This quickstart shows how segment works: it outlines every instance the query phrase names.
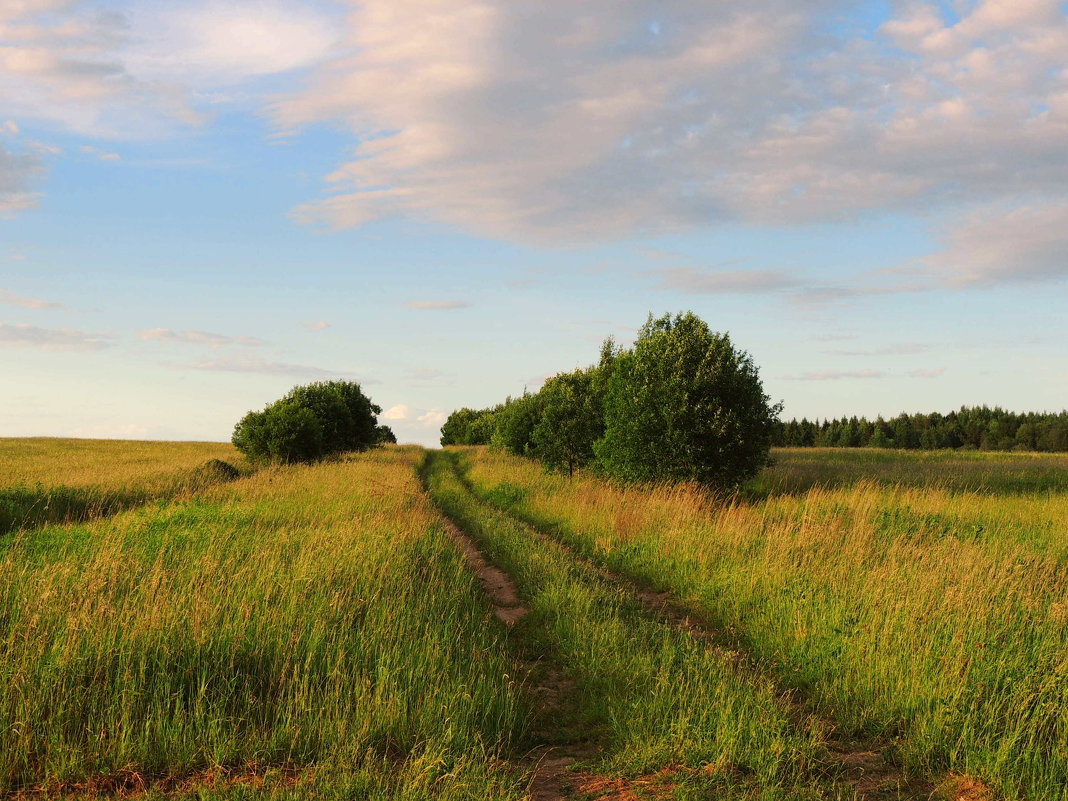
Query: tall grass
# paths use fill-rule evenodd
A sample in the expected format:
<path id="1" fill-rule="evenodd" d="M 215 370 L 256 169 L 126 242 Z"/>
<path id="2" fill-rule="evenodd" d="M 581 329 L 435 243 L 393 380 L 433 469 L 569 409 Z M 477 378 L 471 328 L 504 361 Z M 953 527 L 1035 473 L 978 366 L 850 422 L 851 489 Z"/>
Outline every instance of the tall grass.
<path id="1" fill-rule="evenodd" d="M 592 558 L 648 584 L 670 589 L 699 615 L 729 629 L 787 683 L 806 691 L 824 712 L 854 731 L 896 737 L 900 757 L 910 768 L 927 773 L 949 771 L 978 777 L 1009 799 L 1068 799 L 1068 493 L 1047 491 L 1020 494 L 1013 461 L 998 462 L 1009 475 L 1007 493 L 997 493 L 997 479 L 979 491 L 959 491 L 938 467 L 924 469 L 932 487 L 846 480 L 787 494 L 770 493 L 764 500 L 720 502 L 692 486 L 621 488 L 585 474 L 573 480 L 545 473 L 532 462 L 475 449 L 463 457 L 479 494 L 560 536 Z M 891 471 L 904 473 L 913 464 L 907 455 Z M 830 465 L 824 473 L 847 473 L 856 466 Z"/>
<path id="2" fill-rule="evenodd" d="M 680 796 L 766 799 L 836 797 L 837 789 L 821 772 L 825 734 L 819 721 L 798 714 L 782 703 L 773 685 L 742 667 L 734 656 L 646 615 L 630 594 L 580 564 L 566 550 L 536 537 L 529 527 L 474 497 L 456 474 L 450 453 L 431 452 L 427 472 L 430 494 L 446 512 L 477 540 L 488 556 L 514 576 L 532 612 L 517 625 L 518 636 L 567 671 L 579 689 L 571 709 L 559 710 L 558 726 L 571 725 L 571 737 L 597 739 L 604 748 L 595 769 L 631 777 L 670 766 L 683 792 L 701 794 Z"/>
<path id="3" fill-rule="evenodd" d="M 996 495 L 1068 492 L 1068 453 L 990 452 L 961 450 L 915 451 L 868 448 L 780 448 L 773 451 L 773 464 L 745 487 L 744 494 L 753 500 L 784 493 L 802 493 L 817 487 L 842 487 L 864 482 L 894 486 Z"/>
<path id="4" fill-rule="evenodd" d="M 79 522 L 115 513 L 155 499 L 175 497 L 230 478 L 230 472 L 221 463 L 244 466 L 244 460 L 231 445 L 221 443 L 120 441 L 41 438 L 0 438 L 0 534 L 19 528 L 30 528 L 49 523 Z"/>
<path id="5" fill-rule="evenodd" d="M 265 471 L 182 502 L 160 503 L 81 526 L 43 528 L 14 535 L 0 557 L 0 793 L 40 790 L 106 790 L 138 783 L 193 781 L 198 774 L 275 776 L 275 784 L 260 794 L 355 798 L 516 799 L 522 796 L 520 778 L 494 761 L 519 738 L 525 715 L 511 681 L 516 672 L 474 580 L 445 536 L 413 473 L 422 451 L 392 448 L 338 463 Z M 237 780 L 214 794 L 239 797 L 249 788 Z"/>

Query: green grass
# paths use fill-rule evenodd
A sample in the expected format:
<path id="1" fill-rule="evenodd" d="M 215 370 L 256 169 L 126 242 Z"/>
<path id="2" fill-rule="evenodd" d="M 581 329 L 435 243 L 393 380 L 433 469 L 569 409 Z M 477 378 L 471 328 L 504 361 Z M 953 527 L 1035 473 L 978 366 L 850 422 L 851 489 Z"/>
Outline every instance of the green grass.
<path id="1" fill-rule="evenodd" d="M 32 528 L 51 523 L 81 522 L 141 505 L 151 500 L 185 495 L 231 478 L 230 472 L 221 462 L 248 473 L 243 459 L 231 445 L 220 443 L 176 442 L 154 442 L 44 438 L 0 438 L 0 534 L 23 528 Z"/>
<path id="2" fill-rule="evenodd" d="M 447 537 L 413 473 L 422 451 L 390 448 L 340 463 L 265 471 L 180 502 L 162 502 L 80 526 L 42 528 L 13 535 L 0 555 L 0 793 L 88 794 L 135 787 L 140 783 L 208 798 L 299 797 L 390 799 L 519 799 L 524 777 L 496 760 L 520 741 L 526 714 L 511 679 L 516 670 L 479 589 Z M 224 777 L 213 791 L 211 777 Z"/>
<path id="3" fill-rule="evenodd" d="M 588 475 L 569 479 L 545 473 L 534 463 L 477 449 L 462 456 L 478 495 L 556 535 L 592 559 L 651 586 L 669 589 L 698 615 L 728 630 L 786 685 L 798 688 L 849 732 L 896 738 L 898 754 L 910 770 L 931 775 L 954 773 L 974 777 L 1009 799 L 1065 799 L 1068 791 L 1068 493 L 1048 489 L 1044 474 L 1060 476 L 1062 457 L 971 454 L 857 454 L 848 451 L 779 453 L 778 476 L 764 479 L 780 489 L 759 500 L 718 501 L 692 486 L 619 488 Z M 986 485 L 966 491 L 978 475 L 967 465 L 977 465 L 991 475 Z M 807 475 L 805 481 L 783 481 L 782 472 Z M 831 481 L 809 481 L 813 475 L 838 477 Z"/>
<path id="4" fill-rule="evenodd" d="M 774 464 L 746 486 L 744 494 L 751 499 L 757 500 L 788 493 L 801 494 L 815 488 L 832 488 L 850 486 L 862 482 L 894 486 L 996 495 L 1068 492 L 1068 454 L 989 452 L 960 450 L 914 451 L 867 448 L 777 448 L 772 454 Z"/>
<path id="5" fill-rule="evenodd" d="M 565 669 L 578 686 L 571 720 L 557 722 L 572 733 L 591 735 L 604 747 L 592 770 L 630 778 L 673 766 L 678 799 L 713 793 L 718 797 L 774 799 L 837 797 L 833 781 L 820 773 L 825 746 L 821 724 L 784 706 L 773 684 L 749 672 L 732 655 L 648 616 L 627 591 L 607 582 L 558 546 L 539 540 L 528 527 L 475 497 L 458 477 L 452 453 L 430 452 L 427 470 L 428 491 L 441 508 L 475 538 L 489 558 L 513 575 L 532 612 L 517 625 L 517 638 Z"/>

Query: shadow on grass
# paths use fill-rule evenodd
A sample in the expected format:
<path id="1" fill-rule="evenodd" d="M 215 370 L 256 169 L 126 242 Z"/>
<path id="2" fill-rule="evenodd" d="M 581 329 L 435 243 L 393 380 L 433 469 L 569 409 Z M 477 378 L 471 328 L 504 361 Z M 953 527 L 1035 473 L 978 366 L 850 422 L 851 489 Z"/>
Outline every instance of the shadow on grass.
<path id="1" fill-rule="evenodd" d="M 40 484 L 33 486 L 17 486 L 0 489 L 0 535 L 45 525 L 84 522 L 92 519 L 111 515 L 155 500 L 171 498 L 199 491 L 210 486 L 234 480 L 242 475 L 238 468 L 220 460 L 213 459 L 197 467 L 162 480 L 150 488 L 110 489 L 95 487 L 46 486 Z"/>
<path id="2" fill-rule="evenodd" d="M 895 487 L 944 490 L 949 492 L 1012 496 L 1038 495 L 1068 491 L 1068 459 L 1062 454 L 1014 454 L 952 451 L 918 452 L 859 449 L 774 450 L 773 464 L 740 490 L 740 495 L 748 501 L 763 501 L 775 496 L 800 495 L 816 488 L 837 489 L 864 483 Z"/>

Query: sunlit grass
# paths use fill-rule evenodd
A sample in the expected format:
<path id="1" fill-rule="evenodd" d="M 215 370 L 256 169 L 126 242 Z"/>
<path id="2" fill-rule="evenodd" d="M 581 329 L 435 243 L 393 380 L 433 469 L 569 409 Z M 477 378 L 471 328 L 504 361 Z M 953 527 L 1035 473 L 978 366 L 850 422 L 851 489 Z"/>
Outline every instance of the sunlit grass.
<path id="1" fill-rule="evenodd" d="M 621 488 L 585 474 L 574 479 L 546 474 L 535 463 L 479 449 L 466 453 L 470 477 L 481 495 L 556 533 L 587 554 L 624 573 L 672 591 L 698 613 L 729 629 L 787 683 L 806 691 L 827 714 L 852 730 L 897 738 L 900 757 L 914 770 L 936 773 L 951 770 L 979 777 L 1008 798 L 1068 798 L 1068 494 L 1042 488 L 1022 494 L 1028 470 L 1059 475 L 1061 457 L 1027 455 L 1025 467 L 1015 458 L 962 457 L 993 472 L 985 486 L 963 491 L 978 474 L 954 475 L 960 456 L 916 460 L 911 453 L 874 470 L 874 479 L 860 480 L 870 462 L 834 461 L 842 451 L 804 456 L 804 465 L 790 465 L 781 453 L 779 468 L 839 477 L 803 492 L 779 480 L 788 493 L 771 492 L 764 500 L 722 502 L 691 486 Z M 912 478 L 898 486 L 893 478 L 904 473 Z"/>
<path id="2" fill-rule="evenodd" d="M 669 767 L 691 791 L 715 792 L 715 797 L 762 799 L 836 797 L 833 781 L 816 776 L 825 733 L 819 721 L 791 714 L 770 682 L 750 672 L 730 654 L 665 624 L 650 619 L 626 590 L 609 584 L 560 547 L 536 538 L 527 526 L 475 498 L 455 474 L 449 453 L 431 452 L 427 479 L 432 497 L 477 540 L 488 556 L 514 576 L 532 612 L 519 623 L 520 636 L 567 672 L 577 682 L 578 698 L 557 725 L 571 725 L 571 737 L 593 737 L 604 747 L 592 769 L 632 777 Z"/>
<path id="3" fill-rule="evenodd" d="M 440 519 L 425 499 L 414 472 L 420 449 L 387 449 L 338 463 L 268 470 L 180 502 L 154 504 L 86 525 L 37 529 L 10 535 L 0 554 L 0 794 L 22 789 L 103 790 L 141 780 L 149 784 L 210 774 L 267 776 L 267 788 L 255 792 L 280 797 L 513 799 L 521 797 L 521 778 L 495 761 L 517 741 L 525 716 L 511 682 L 515 671 L 476 583 L 442 530 Z M 204 797 L 240 797 L 251 790 L 238 781 Z"/>
<path id="4" fill-rule="evenodd" d="M 124 441 L 45 438 L 0 438 L 0 534 L 19 528 L 33 527 L 49 523 L 84 521 L 133 507 L 154 499 L 174 497 L 229 478 L 229 468 L 219 462 L 245 470 L 245 461 L 229 443 Z"/>

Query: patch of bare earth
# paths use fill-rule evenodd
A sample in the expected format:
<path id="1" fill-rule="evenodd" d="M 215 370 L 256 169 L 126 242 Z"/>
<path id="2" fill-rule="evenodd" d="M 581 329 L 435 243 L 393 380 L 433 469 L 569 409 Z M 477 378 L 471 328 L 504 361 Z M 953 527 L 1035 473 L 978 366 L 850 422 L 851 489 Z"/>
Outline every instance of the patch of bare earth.
<path id="1" fill-rule="evenodd" d="M 44 799 L 63 799 L 70 801 L 101 798 L 118 799 L 136 799 L 149 793 L 187 795 L 203 789 L 218 790 L 240 787 L 251 789 L 294 787 L 311 777 L 309 769 L 301 770 L 292 765 L 277 767 L 248 764 L 237 767 L 218 766 L 181 775 L 162 777 L 150 777 L 135 771 L 126 771 L 81 782 L 60 782 L 17 790 L 5 796 L 10 801 L 40 801 Z"/>
<path id="2" fill-rule="evenodd" d="M 934 797 L 948 801 L 993 801 L 994 794 L 990 787 L 976 778 L 962 774 L 950 773 L 947 777 L 937 788 Z"/>
<path id="3" fill-rule="evenodd" d="M 527 663 L 526 667 L 531 679 L 527 689 L 535 707 L 535 732 L 542 739 L 554 743 L 537 748 L 525 759 L 532 776 L 528 792 L 530 801 L 561 801 L 575 797 L 576 775 L 573 770 L 575 763 L 592 759 L 599 749 L 579 730 L 570 730 L 561 722 L 574 718 L 576 687 L 572 679 L 551 664 L 539 661 Z M 510 628 L 529 613 L 529 608 L 523 604 L 516 584 L 509 574 L 491 563 L 467 534 L 450 521 L 446 521 L 448 533 L 462 553 L 469 567 L 476 576 L 492 605 L 495 617 Z"/>

